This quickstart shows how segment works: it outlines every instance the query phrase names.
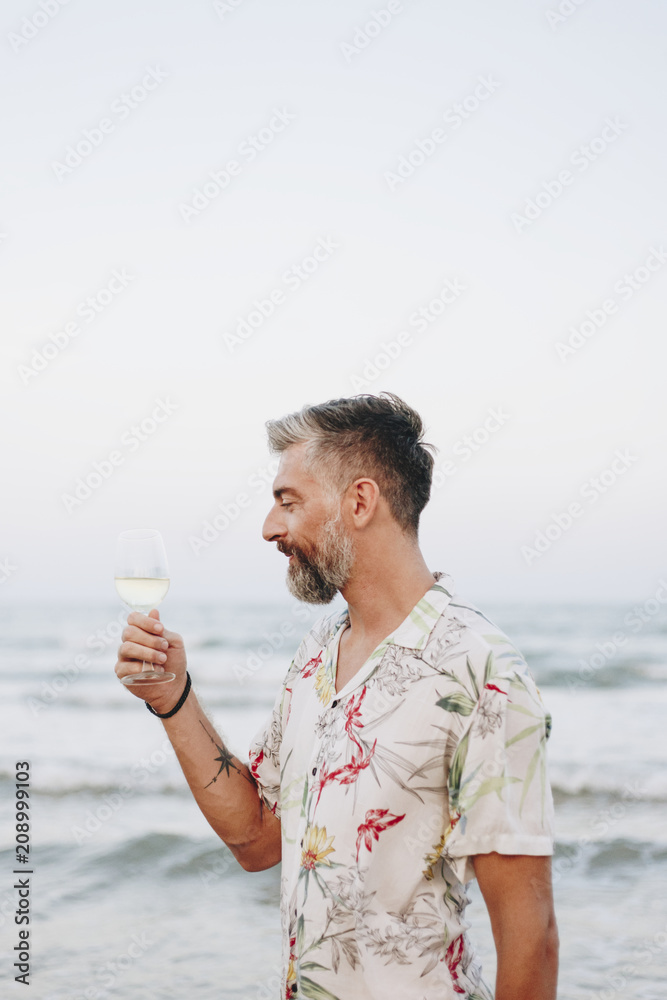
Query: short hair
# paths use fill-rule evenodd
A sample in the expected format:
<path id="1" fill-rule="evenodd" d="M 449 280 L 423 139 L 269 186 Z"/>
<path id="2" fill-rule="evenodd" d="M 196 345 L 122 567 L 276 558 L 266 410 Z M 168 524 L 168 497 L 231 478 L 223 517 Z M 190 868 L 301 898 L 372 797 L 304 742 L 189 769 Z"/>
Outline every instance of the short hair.
<path id="1" fill-rule="evenodd" d="M 395 519 L 407 533 L 417 534 L 420 516 L 430 497 L 435 447 L 422 441 L 424 429 L 420 415 L 395 394 L 384 392 L 378 395 L 362 394 L 347 398 L 333 399 L 319 405 L 306 405 L 299 411 L 266 423 L 270 450 L 279 454 L 294 445 L 307 442 L 306 457 L 307 467 L 318 472 L 332 492 L 339 496 L 357 479 L 367 477 L 375 480 Z"/>

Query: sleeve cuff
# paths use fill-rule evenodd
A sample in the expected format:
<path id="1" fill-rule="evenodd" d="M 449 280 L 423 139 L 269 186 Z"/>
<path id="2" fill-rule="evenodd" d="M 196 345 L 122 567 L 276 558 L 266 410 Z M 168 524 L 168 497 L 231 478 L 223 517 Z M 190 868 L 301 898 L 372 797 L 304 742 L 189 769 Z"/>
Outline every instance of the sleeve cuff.
<path id="1" fill-rule="evenodd" d="M 489 834 L 475 839 L 466 839 L 465 843 L 460 845 L 459 849 L 454 845 L 447 851 L 447 861 L 457 878 L 463 883 L 468 882 L 475 878 L 475 873 L 471 858 L 476 855 L 496 852 L 500 854 L 511 855 L 552 856 L 554 851 L 553 839 L 549 836 L 518 836 L 511 834 L 498 835 Z"/>

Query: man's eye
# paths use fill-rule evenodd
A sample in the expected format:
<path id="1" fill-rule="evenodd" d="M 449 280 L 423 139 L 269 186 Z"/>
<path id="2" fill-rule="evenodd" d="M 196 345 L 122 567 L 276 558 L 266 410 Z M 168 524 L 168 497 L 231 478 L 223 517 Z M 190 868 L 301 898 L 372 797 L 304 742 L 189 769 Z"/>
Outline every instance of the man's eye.
<path id="1" fill-rule="evenodd" d="M 282 502 L 281 505 L 281 507 L 285 508 L 289 508 L 293 506 L 293 503 L 291 502 Z"/>

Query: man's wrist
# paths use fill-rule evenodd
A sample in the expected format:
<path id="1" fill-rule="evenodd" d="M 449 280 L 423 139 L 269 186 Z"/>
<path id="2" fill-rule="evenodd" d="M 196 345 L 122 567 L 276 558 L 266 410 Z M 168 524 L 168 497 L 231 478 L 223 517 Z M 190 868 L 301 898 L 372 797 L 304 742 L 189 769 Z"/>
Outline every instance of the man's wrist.
<path id="1" fill-rule="evenodd" d="M 176 715 L 184 705 L 188 697 L 191 687 L 191 678 L 189 672 L 186 671 L 185 683 L 179 696 L 176 700 L 172 696 L 167 703 L 154 698 L 152 705 L 147 699 L 145 703 L 148 710 L 154 715 L 162 719 L 170 718 Z"/>

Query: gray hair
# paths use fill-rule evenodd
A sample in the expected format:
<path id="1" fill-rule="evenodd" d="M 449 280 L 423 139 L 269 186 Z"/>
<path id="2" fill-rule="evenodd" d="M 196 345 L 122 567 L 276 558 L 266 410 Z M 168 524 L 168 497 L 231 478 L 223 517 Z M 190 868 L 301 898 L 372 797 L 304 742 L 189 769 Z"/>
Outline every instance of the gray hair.
<path id="1" fill-rule="evenodd" d="M 406 532 L 417 535 L 420 515 L 430 497 L 435 448 L 422 441 L 424 428 L 420 415 L 395 394 L 384 392 L 377 396 L 366 394 L 331 400 L 321 404 L 304 406 L 301 410 L 266 423 L 270 450 L 279 454 L 295 444 L 307 443 L 306 464 L 311 471 L 318 473 L 329 492 L 339 498 L 356 478 L 369 477 L 376 482 L 395 519 Z"/>

